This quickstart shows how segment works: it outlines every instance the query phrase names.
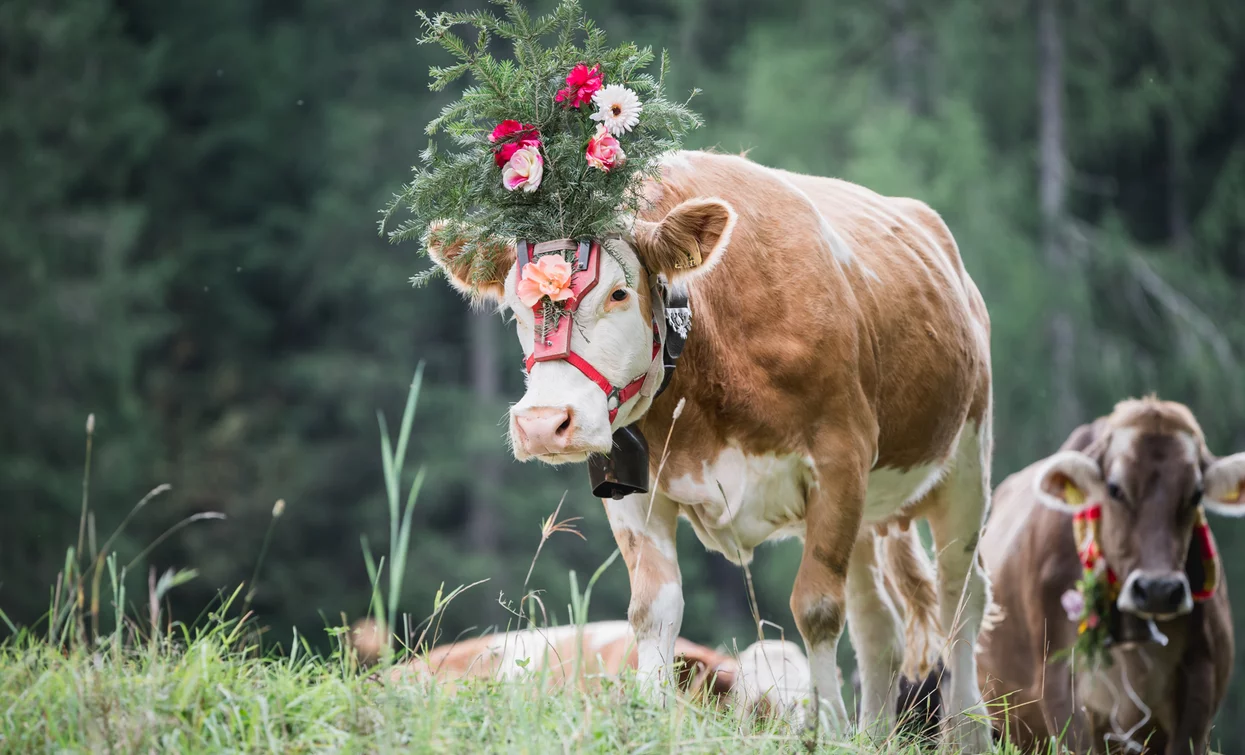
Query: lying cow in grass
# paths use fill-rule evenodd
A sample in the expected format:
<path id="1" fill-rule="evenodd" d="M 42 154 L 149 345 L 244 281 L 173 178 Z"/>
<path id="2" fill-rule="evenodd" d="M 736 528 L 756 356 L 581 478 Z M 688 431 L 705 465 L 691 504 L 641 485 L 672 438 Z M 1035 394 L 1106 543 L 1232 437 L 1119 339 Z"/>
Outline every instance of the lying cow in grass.
<path id="1" fill-rule="evenodd" d="M 636 670 L 638 659 L 636 637 L 627 621 L 605 621 L 576 626 L 533 629 L 492 634 L 439 646 L 393 670 L 392 679 L 432 680 L 451 686 L 469 679 L 540 679 L 554 687 L 576 679 L 582 684 L 618 677 L 629 669 Z M 749 644 L 737 657 L 680 638 L 676 639 L 674 668 L 679 689 L 692 699 L 718 705 L 728 702 L 741 713 L 798 718 L 808 691 L 809 668 L 803 653 L 791 642 L 770 640 Z"/>
<path id="2" fill-rule="evenodd" d="M 893 723 L 904 642 L 895 608 L 878 584 L 879 568 L 901 583 L 909 622 L 939 622 L 948 640 L 947 718 L 960 744 L 977 753 L 989 748 L 983 713 L 972 650 L 988 595 L 975 547 L 989 493 L 991 394 L 988 315 L 949 231 L 937 214 L 918 200 L 885 197 L 850 183 L 765 168 L 741 157 L 685 151 L 667 158 L 661 178 L 639 187 L 649 202 L 626 238 L 604 240 L 590 288 L 575 298 L 567 354 L 551 358 L 547 328 L 535 344 L 539 309 L 523 305 L 516 287 L 541 250 L 575 249 L 573 240 L 504 241 L 470 256 L 429 239 L 429 252 L 455 286 L 478 301 L 493 301 L 513 312 L 529 372 L 525 394 L 510 410 L 509 434 L 515 457 L 562 465 L 612 453 L 614 432 L 633 424 L 649 439 L 648 468 L 656 491 L 605 501 L 606 512 L 629 571 L 632 592 L 629 616 L 638 637 L 638 669 L 645 678 L 668 678 L 685 605 L 675 545 L 676 519 L 687 518 L 703 544 L 742 565 L 764 541 L 799 536 L 805 547 L 790 604 L 810 659 L 813 689 L 834 734 L 849 728 L 835 660 L 840 634 L 847 624 L 863 677 L 862 719 L 887 732 Z M 687 290 L 693 320 L 680 361 L 663 393 L 662 339 L 667 339 L 658 279 Z M 874 526 L 919 517 L 929 520 L 938 554 L 938 585 L 933 589 L 919 546 L 907 532 L 875 539 Z"/>
<path id="3" fill-rule="evenodd" d="M 1234 649 L 1229 601 L 1202 509 L 1232 517 L 1244 514 L 1245 453 L 1217 460 L 1207 449 L 1198 422 L 1183 404 L 1146 399 L 1121 402 L 1110 416 L 1078 429 L 1056 454 L 1008 478 L 997 489 L 982 548 L 1002 617 L 982 637 L 979 664 L 982 687 L 992 708 L 998 699 L 997 727 L 1022 747 L 1046 752 L 1051 736 L 1080 753 L 1126 737 L 1155 753 L 1205 753 L 1212 721 L 1227 689 Z M 1072 663 L 1052 657 L 1075 644 L 1081 625 L 1087 630 L 1106 627 L 1112 639 L 1109 667 L 1094 669 L 1083 655 Z M 1099 568 L 1106 585 L 1106 614 L 1089 620 L 1074 591 L 1085 562 Z"/>

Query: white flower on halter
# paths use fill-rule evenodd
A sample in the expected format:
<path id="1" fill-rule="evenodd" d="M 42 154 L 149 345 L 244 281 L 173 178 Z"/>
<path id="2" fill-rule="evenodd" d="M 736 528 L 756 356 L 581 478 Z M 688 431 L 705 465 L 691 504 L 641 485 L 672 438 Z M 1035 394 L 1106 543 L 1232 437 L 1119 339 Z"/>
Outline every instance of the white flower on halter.
<path id="1" fill-rule="evenodd" d="M 590 116 L 592 120 L 601 122 L 613 136 L 621 136 L 632 129 L 638 123 L 642 105 L 635 92 L 626 87 L 618 85 L 609 85 L 597 91 L 593 96 L 593 101 L 599 110 Z"/>

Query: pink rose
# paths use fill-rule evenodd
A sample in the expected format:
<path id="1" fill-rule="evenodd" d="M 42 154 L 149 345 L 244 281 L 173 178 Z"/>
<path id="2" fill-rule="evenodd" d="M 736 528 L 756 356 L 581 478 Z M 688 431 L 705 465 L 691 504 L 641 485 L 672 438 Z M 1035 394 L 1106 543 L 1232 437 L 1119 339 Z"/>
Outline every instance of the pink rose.
<path id="1" fill-rule="evenodd" d="M 533 145 L 525 145 L 515 149 L 502 169 L 503 184 L 507 190 L 513 191 L 521 188 L 526 193 L 534 192 L 540 186 L 543 176 L 543 159 L 537 146 Z"/>
<path id="2" fill-rule="evenodd" d="M 495 161 L 498 167 L 502 168 L 512 157 L 517 150 L 527 146 L 541 147 L 540 132 L 531 124 L 523 124 L 515 120 L 506 120 L 497 125 L 488 137 L 489 142 L 496 144 L 501 143 L 500 147 L 495 150 Z"/>
<path id="3" fill-rule="evenodd" d="M 551 301 L 558 302 L 573 298 L 574 294 L 571 288 L 572 266 L 558 254 L 547 254 L 524 266 L 522 276 L 516 287 L 516 295 L 525 306 L 533 307 L 543 298 L 547 296 Z"/>
<path id="4" fill-rule="evenodd" d="M 1098 626 L 1099 622 L 1099 618 L 1097 614 L 1092 614 L 1086 618 L 1086 624 L 1089 629 L 1094 629 Z"/>
<path id="5" fill-rule="evenodd" d="M 1074 621 L 1078 621 L 1083 613 L 1084 605 L 1084 601 L 1083 597 L 1079 591 L 1075 589 L 1071 589 L 1062 594 L 1061 599 L 1061 604 L 1067 615 L 1069 620 Z"/>
<path id="6" fill-rule="evenodd" d="M 586 160 L 591 166 L 607 173 L 615 167 L 620 167 L 625 164 L 626 156 L 616 138 L 610 134 L 604 124 L 598 124 L 596 132 L 593 137 L 589 140 L 586 151 Z"/>
<path id="7" fill-rule="evenodd" d="M 592 100 L 592 96 L 602 87 L 603 80 L 599 65 L 594 65 L 591 69 L 585 64 L 581 63 L 575 66 L 566 78 L 566 87 L 558 91 L 555 97 L 555 102 L 565 102 L 564 107 L 572 107 L 577 109 Z"/>

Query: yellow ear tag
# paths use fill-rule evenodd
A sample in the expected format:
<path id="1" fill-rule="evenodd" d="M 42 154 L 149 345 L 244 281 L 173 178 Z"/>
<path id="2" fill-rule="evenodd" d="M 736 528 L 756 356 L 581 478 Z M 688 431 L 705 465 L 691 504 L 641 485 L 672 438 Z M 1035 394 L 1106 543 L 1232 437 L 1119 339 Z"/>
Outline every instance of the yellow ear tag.
<path id="1" fill-rule="evenodd" d="M 1242 492 L 1242 486 L 1239 481 L 1237 485 L 1229 495 L 1224 498 L 1224 502 L 1229 502 L 1236 503 L 1241 502 Z"/>
<path id="2" fill-rule="evenodd" d="M 1084 497 L 1079 489 L 1070 481 L 1065 480 L 1064 489 L 1064 499 L 1070 506 L 1080 506 L 1084 501 Z"/>

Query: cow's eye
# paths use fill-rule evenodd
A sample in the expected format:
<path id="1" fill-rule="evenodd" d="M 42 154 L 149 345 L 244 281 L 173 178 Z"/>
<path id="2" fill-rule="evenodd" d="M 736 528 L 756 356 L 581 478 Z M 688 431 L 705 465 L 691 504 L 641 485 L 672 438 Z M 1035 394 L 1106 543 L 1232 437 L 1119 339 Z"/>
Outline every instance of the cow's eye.
<path id="1" fill-rule="evenodd" d="M 611 300 L 615 302 L 621 302 L 626 300 L 628 296 L 627 290 L 619 288 L 613 291 L 611 295 Z"/>
<path id="2" fill-rule="evenodd" d="M 1107 492 L 1112 499 L 1123 502 L 1124 500 L 1123 492 L 1118 484 L 1111 482 L 1113 483 L 1108 483 Z"/>
<path id="3" fill-rule="evenodd" d="M 1189 507 L 1193 508 L 1197 506 L 1201 503 L 1204 493 L 1204 489 L 1200 484 L 1194 491 L 1191 497 Z"/>

